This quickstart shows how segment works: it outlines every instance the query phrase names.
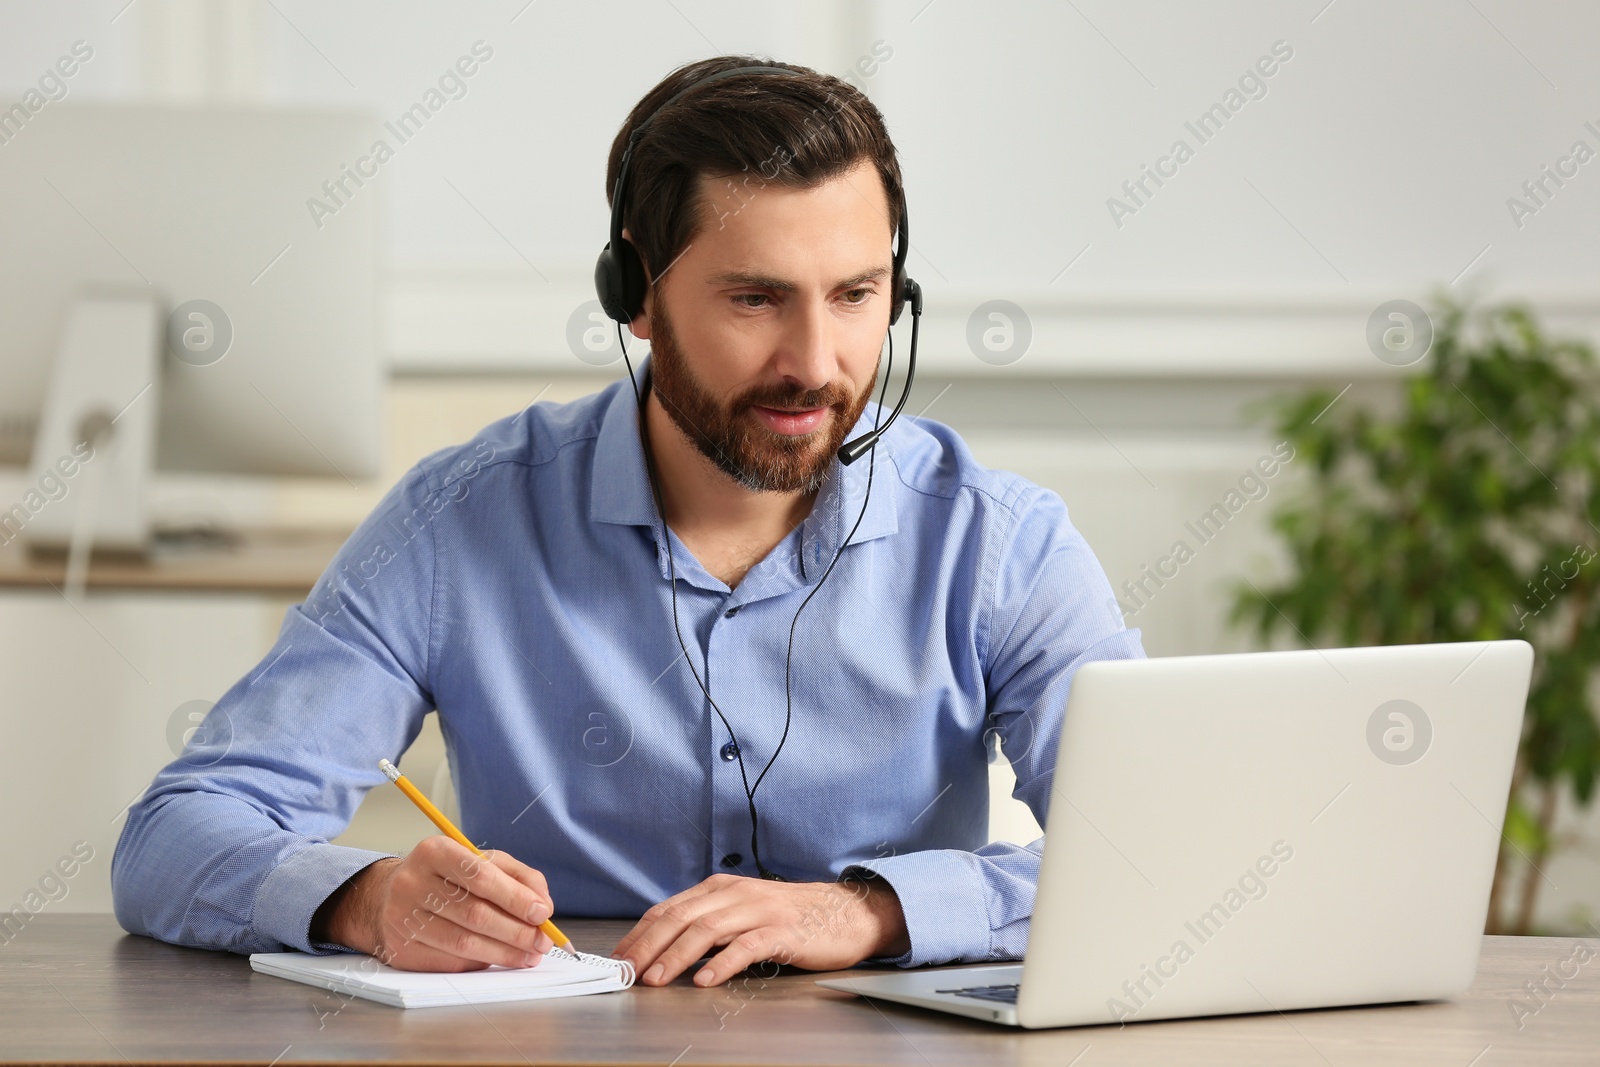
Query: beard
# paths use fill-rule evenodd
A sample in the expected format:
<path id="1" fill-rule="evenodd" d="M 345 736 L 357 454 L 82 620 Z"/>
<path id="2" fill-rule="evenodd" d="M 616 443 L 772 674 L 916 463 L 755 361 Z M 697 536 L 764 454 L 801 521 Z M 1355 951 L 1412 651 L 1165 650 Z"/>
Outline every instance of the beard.
<path id="1" fill-rule="evenodd" d="M 878 371 L 859 396 L 852 395 L 848 384 L 831 383 L 821 390 L 795 390 L 779 385 L 753 387 L 724 406 L 694 378 L 659 300 L 651 315 L 651 386 L 671 420 L 708 460 L 743 487 L 753 492 L 816 493 L 823 485 L 834 458 L 869 401 Z M 784 409 L 830 408 L 830 412 L 816 429 L 804 435 L 783 435 L 770 430 L 751 409 L 754 405 Z"/>

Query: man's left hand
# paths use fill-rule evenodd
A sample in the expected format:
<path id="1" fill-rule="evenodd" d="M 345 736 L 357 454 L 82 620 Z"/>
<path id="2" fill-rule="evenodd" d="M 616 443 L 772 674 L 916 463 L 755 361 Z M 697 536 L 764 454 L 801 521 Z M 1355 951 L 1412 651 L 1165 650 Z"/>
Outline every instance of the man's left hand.
<path id="1" fill-rule="evenodd" d="M 768 960 L 818 971 L 846 969 L 870 957 L 903 955 L 910 948 L 903 913 L 894 891 L 882 879 L 870 881 L 792 883 L 718 873 L 649 909 L 616 947 L 613 957 L 630 959 L 643 985 L 661 986 L 671 982 L 715 947 L 726 946 L 694 974 L 694 984 L 704 987 L 723 982 L 756 963 Z"/>

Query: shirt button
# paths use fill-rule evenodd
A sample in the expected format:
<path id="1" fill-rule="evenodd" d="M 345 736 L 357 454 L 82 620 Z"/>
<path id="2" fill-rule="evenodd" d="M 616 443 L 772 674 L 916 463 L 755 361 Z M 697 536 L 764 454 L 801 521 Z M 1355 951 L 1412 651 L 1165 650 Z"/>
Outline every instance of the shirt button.
<path id="1" fill-rule="evenodd" d="M 742 863 L 742 855 L 738 853 L 731 853 L 722 857 L 721 862 L 722 866 L 729 868 L 734 868 L 738 866 Z"/>
<path id="2" fill-rule="evenodd" d="M 733 618 L 738 612 L 741 609 L 737 606 L 729 609 L 725 612 L 725 618 Z"/>
<path id="3" fill-rule="evenodd" d="M 720 751 L 721 758 L 725 761 L 735 761 L 739 756 L 739 748 L 735 743 L 730 741 L 723 746 Z"/>

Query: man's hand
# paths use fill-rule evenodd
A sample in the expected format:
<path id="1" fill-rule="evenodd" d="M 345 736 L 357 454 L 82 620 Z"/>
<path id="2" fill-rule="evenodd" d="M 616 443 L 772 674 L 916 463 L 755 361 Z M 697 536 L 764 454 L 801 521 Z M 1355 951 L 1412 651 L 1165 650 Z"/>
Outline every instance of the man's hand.
<path id="1" fill-rule="evenodd" d="M 694 984 L 704 987 L 725 981 L 753 964 L 769 960 L 813 970 L 834 970 L 850 967 L 872 956 L 899 956 L 910 949 L 901 905 L 892 889 L 884 882 L 792 883 L 723 874 L 717 874 L 649 909 L 613 952 L 614 957 L 630 959 L 643 985 L 667 985 L 716 946 L 727 946 L 695 973 Z"/>
<path id="2" fill-rule="evenodd" d="M 405 858 L 387 858 L 370 865 L 339 888 L 318 911 L 312 925 L 312 940 L 342 945 L 374 956 L 386 964 L 403 970 L 454 972 L 478 970 L 494 964 L 514 968 L 537 965 L 553 941 L 537 927 L 554 913 L 543 875 L 505 853 L 492 851 L 477 855 L 446 836 L 427 837 Z"/>

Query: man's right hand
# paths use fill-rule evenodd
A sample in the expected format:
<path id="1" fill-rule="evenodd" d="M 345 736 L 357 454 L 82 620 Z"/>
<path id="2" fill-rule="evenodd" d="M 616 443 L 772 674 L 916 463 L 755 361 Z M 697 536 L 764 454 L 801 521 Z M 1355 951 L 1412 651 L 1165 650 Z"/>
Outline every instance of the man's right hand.
<path id="1" fill-rule="evenodd" d="M 553 945 L 551 939 L 537 927 L 554 913 L 545 878 L 539 872 L 502 852 L 474 853 L 447 836 L 425 838 L 407 856 L 377 861 L 348 880 L 319 908 L 312 924 L 312 940 L 342 945 L 374 956 L 384 963 L 403 970 L 450 972 L 477 970 L 490 966 L 523 967 L 536 965 Z"/>

